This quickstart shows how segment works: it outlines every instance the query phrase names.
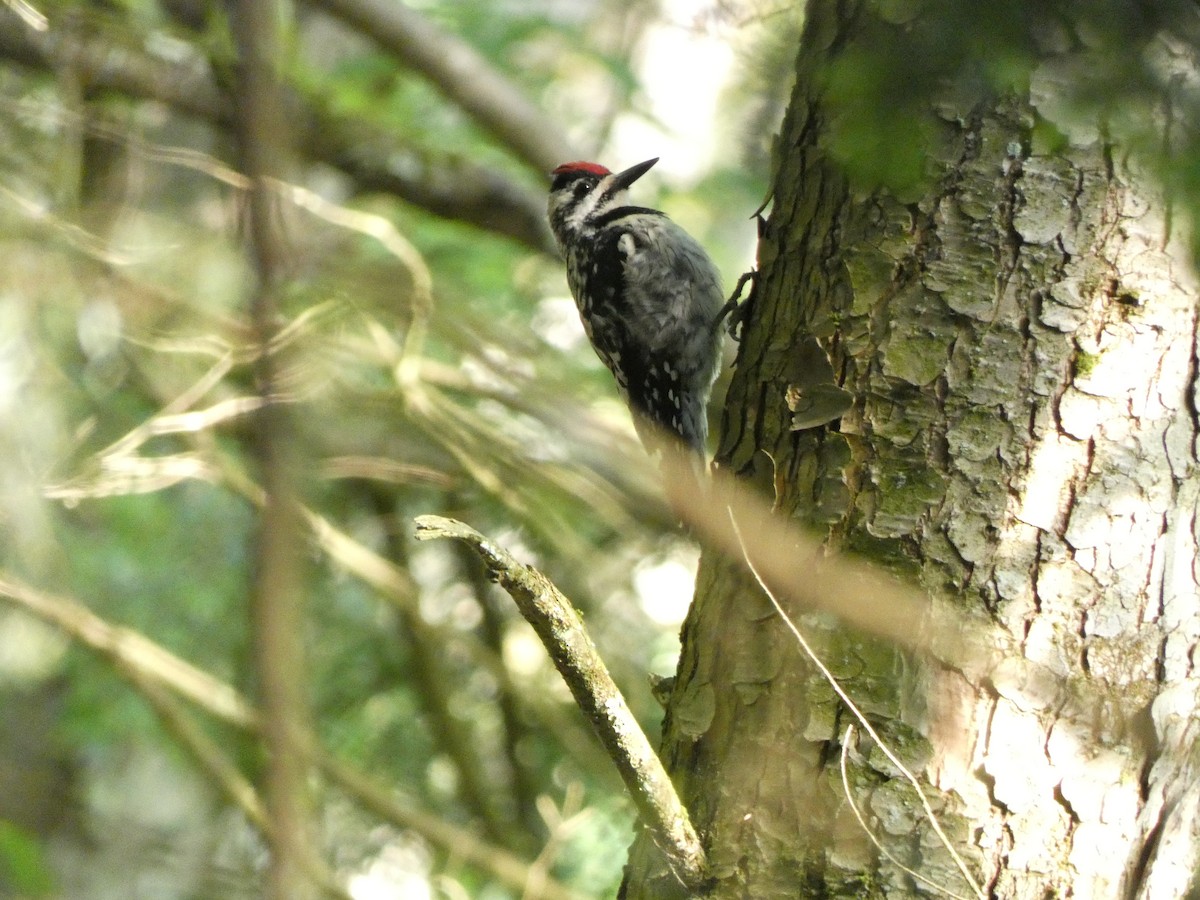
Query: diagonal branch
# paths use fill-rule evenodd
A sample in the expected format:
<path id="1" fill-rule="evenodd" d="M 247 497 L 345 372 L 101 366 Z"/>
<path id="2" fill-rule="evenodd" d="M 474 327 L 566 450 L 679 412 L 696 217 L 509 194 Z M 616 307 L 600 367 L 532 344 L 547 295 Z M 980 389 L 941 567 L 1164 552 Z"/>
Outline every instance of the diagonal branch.
<path id="1" fill-rule="evenodd" d="M 530 101 L 529 97 L 466 42 L 440 29 L 418 12 L 395 0 L 315 0 L 316 4 L 349 25 L 367 34 L 396 57 L 398 61 L 422 74 L 485 129 L 534 169 L 546 173 L 566 159 L 574 157 L 567 139 L 558 124 L 547 117 Z"/>
<path id="2" fill-rule="evenodd" d="M 541 572 L 514 559 L 510 554 L 461 522 L 428 514 L 416 518 L 418 540 L 449 538 L 464 541 L 482 558 L 491 576 L 510 594 L 543 643 L 582 711 L 590 720 L 631 795 L 637 809 L 680 880 L 691 888 L 701 883 L 706 865 L 704 851 L 682 804 L 660 760 L 613 681 L 573 606 Z"/>
<path id="3" fill-rule="evenodd" d="M 149 673 L 157 683 L 167 686 L 175 693 L 202 707 L 213 716 L 240 728 L 253 730 L 258 728 L 257 711 L 234 688 L 172 653 L 135 630 L 112 624 L 76 600 L 43 592 L 19 581 L 6 572 L 0 570 L 0 598 L 16 604 L 42 621 L 52 625 L 110 662 L 121 672 Z"/>

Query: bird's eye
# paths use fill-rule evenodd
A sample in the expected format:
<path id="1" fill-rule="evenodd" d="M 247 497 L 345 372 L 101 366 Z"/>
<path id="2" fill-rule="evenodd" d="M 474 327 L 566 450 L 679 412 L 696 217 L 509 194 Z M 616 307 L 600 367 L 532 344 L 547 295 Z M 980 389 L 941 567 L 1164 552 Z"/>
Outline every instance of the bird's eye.
<path id="1" fill-rule="evenodd" d="M 589 193 L 594 186 L 594 183 L 589 181 L 578 181 L 574 188 L 574 195 L 578 200 Z"/>

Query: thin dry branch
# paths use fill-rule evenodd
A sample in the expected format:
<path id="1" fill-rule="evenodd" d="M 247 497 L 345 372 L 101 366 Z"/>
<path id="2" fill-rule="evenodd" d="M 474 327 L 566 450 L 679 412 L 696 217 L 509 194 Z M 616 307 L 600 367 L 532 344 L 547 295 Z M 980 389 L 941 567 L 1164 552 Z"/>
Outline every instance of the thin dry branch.
<path id="1" fill-rule="evenodd" d="M 918 779 L 874 728 L 858 706 L 824 663 L 766 583 L 751 558 L 733 510 L 729 508 L 727 512 L 743 561 L 804 654 L 816 668 L 844 705 L 891 763 L 915 790 L 927 820 L 938 838 L 958 867 L 961 874 L 979 900 L 984 900 L 985 895 L 964 861 L 945 832 Z M 944 888 L 920 875 L 922 881 L 945 893 L 956 896 Z M 847 792 L 852 808 L 854 799 Z M 867 831 L 873 841 L 875 836 Z"/>
<path id="2" fill-rule="evenodd" d="M 407 413 L 422 432 L 458 463 L 472 481 L 537 530 L 541 538 L 561 555 L 570 558 L 585 558 L 592 550 L 572 528 L 566 527 L 562 509 L 545 499 L 545 492 L 527 490 L 527 482 L 541 482 L 559 494 L 582 498 L 599 519 L 612 523 L 614 528 L 628 530 L 635 524 L 615 491 L 604 481 L 574 472 L 568 467 L 545 463 L 529 466 L 528 451 L 516 439 L 474 412 L 469 411 L 431 383 L 423 380 L 401 386 Z"/>
<path id="3" fill-rule="evenodd" d="M 48 27 L 48 22 L 45 16 L 25 0 L 4 0 L 5 4 L 31 28 L 36 31 L 45 31 Z"/>
<path id="4" fill-rule="evenodd" d="M 515 560 L 511 555 L 462 522 L 437 516 L 420 516 L 415 520 L 418 540 L 449 538 L 463 541 L 482 558 L 490 574 L 513 598 L 525 619 L 532 625 L 586 717 L 590 720 L 630 793 L 634 803 L 677 876 L 690 888 L 701 883 L 706 868 L 705 854 L 686 811 L 658 757 L 607 670 L 573 606 L 542 573 Z"/>
<path id="5" fill-rule="evenodd" d="M 925 884 L 934 890 L 945 894 L 954 900 L 968 900 L 968 898 L 950 891 L 919 872 L 907 866 L 892 854 L 873 831 L 858 808 L 849 779 L 847 760 L 855 735 L 854 724 L 849 724 L 846 729 L 843 739 L 839 763 L 839 769 L 845 800 L 861 829 L 882 856 L 910 877 Z"/>
<path id="6" fill-rule="evenodd" d="M 246 729 L 257 728 L 257 711 L 232 687 L 166 650 L 137 631 L 111 624 L 77 601 L 33 588 L 0 570 L 0 598 L 5 598 L 57 628 L 111 662 L 122 672 L 136 671 L 152 674 L 155 680 L 222 720 Z"/>
<path id="7" fill-rule="evenodd" d="M 419 588 L 405 570 L 337 527 L 326 518 L 304 506 L 304 515 L 313 544 L 330 562 L 374 591 L 405 618 L 411 628 L 420 632 L 417 639 L 444 647 L 454 645 L 463 649 L 474 662 L 496 678 L 506 693 L 521 697 L 526 705 L 556 737 L 564 749 L 586 769 L 601 761 L 600 754 L 584 730 L 576 725 L 576 719 L 561 714 L 557 706 L 539 695 L 521 691 L 499 655 L 485 645 L 471 632 L 453 631 L 446 626 L 429 623 L 419 608 Z M 228 455 L 217 454 L 215 464 L 224 484 L 252 503 L 262 504 L 262 489 L 248 477 Z"/>

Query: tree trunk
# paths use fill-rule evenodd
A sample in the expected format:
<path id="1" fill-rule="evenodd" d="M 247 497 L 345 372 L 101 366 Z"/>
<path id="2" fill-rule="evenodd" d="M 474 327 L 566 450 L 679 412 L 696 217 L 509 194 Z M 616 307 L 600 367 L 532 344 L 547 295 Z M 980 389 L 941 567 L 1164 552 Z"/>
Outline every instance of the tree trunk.
<path id="1" fill-rule="evenodd" d="M 1200 850 L 1200 732 L 1195 654 L 1200 628 L 1200 482 L 1197 478 L 1197 296 L 1187 242 L 1160 186 L 1089 124 L 1075 121 L 1052 147 L 1043 127 L 1062 95 L 1072 51 L 1039 59 L 1028 91 L 989 97 L 949 81 L 931 98 L 923 152 L 932 177 L 917 196 L 852 187 L 834 152 L 843 129 L 822 89 L 831 67 L 864 47 L 880 24 L 863 4 L 812 0 L 801 50 L 797 85 L 779 138 L 772 210 L 759 246 L 759 274 L 726 406 L 717 464 L 772 499 L 781 519 L 802 523 L 831 549 L 851 550 L 906 576 L 957 606 L 1001 662 L 979 671 L 908 652 L 796 608 L 788 610 L 883 738 L 921 779 L 948 837 L 985 893 L 1000 897 L 1173 898 L 1195 891 Z M 710 855 L 706 897 L 908 897 L 933 892 L 900 865 L 962 897 L 972 892 L 905 780 L 861 731 L 843 748 L 849 716 L 738 560 L 705 552 L 666 721 L 662 752 Z M 653 846 L 641 837 L 632 849 L 623 895 L 632 898 L 693 897 L 664 869 Z"/>

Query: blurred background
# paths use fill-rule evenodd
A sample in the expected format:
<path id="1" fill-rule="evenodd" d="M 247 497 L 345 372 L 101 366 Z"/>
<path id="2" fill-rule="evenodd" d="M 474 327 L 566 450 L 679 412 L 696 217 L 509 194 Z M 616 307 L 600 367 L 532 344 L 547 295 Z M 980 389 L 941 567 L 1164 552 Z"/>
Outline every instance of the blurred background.
<path id="1" fill-rule="evenodd" d="M 301 672 L 319 757 L 311 785 L 317 844 L 334 886 L 354 898 L 605 896 L 617 887 L 634 819 L 616 776 L 529 629 L 467 551 L 447 543 L 413 544 L 411 518 L 427 512 L 461 518 L 545 572 L 570 596 L 653 740 L 660 720 L 647 673 L 672 674 L 697 552 L 676 530 L 610 378 L 587 344 L 541 215 L 550 167 L 573 158 L 595 159 L 615 169 L 658 155 L 661 163 L 637 185 L 637 201 L 665 209 L 708 247 L 730 285 L 753 263 L 753 212 L 766 192 L 773 135 L 790 89 L 800 5 L 769 0 L 528 0 L 488 3 L 321 0 L 284 7 L 282 66 L 291 150 L 277 208 L 286 251 L 276 342 L 276 399 L 292 412 L 296 489 L 301 497 L 307 660 Z M 267 849 L 245 789 L 258 785 L 265 763 L 245 699 L 256 693 L 250 613 L 262 476 L 255 454 L 254 269 L 245 245 L 245 189 L 231 128 L 239 107 L 234 44 L 222 5 L 194 0 L 6 1 L 0 8 L 0 518 L 0 897 L 190 898 L 259 896 Z"/>

